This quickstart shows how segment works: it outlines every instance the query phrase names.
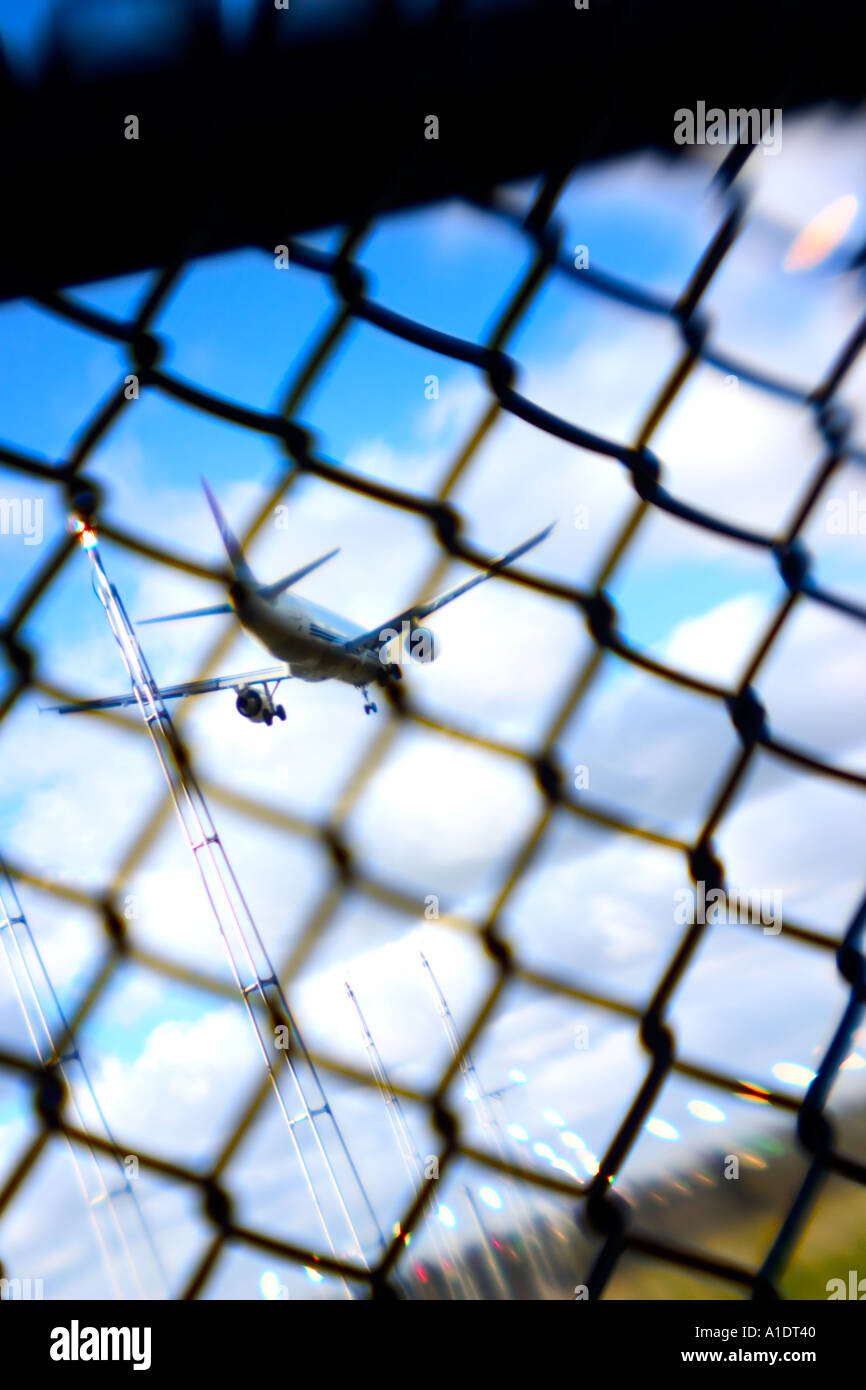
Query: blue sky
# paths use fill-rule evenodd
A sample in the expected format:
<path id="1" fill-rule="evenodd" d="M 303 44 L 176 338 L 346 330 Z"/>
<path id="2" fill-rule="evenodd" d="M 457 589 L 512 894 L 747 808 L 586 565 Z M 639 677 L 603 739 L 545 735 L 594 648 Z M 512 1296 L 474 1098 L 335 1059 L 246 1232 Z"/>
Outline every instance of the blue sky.
<path id="1" fill-rule="evenodd" d="M 490 964 L 474 937 L 423 920 L 425 897 L 483 920 L 507 865 L 541 810 L 537 789 L 523 764 L 419 728 L 388 740 L 389 714 L 366 721 L 355 691 L 291 683 L 284 694 L 289 721 L 269 734 L 236 718 L 231 695 L 202 698 L 182 719 L 205 781 L 318 824 L 340 801 L 355 769 L 376 750 L 376 773 L 345 813 L 344 829 L 369 875 L 395 884 L 416 909 L 386 911 L 362 893 L 349 894 L 298 970 L 292 999 L 312 1046 L 365 1063 L 341 984 L 350 976 L 394 1075 L 429 1086 L 448 1056 L 416 962 L 421 947 L 435 963 L 463 1028 L 491 983 Z M 707 298 L 719 343 L 747 360 L 813 383 L 863 310 L 862 288 L 847 278 L 783 273 L 785 238 L 835 197 L 864 190 L 861 125 L 828 128 L 824 117 L 789 124 L 781 157 L 753 159 L 757 231 L 744 235 Z M 669 904 L 686 879 L 681 856 L 597 831 L 562 811 L 502 917 L 505 934 L 528 966 L 640 1006 L 659 978 L 679 938 Z M 101 1097 L 127 1140 L 204 1163 L 258 1072 L 236 1009 L 132 965 L 117 975 L 85 1030 Z M 14 860 L 94 891 L 110 879 L 160 789 L 159 774 L 143 739 L 88 720 L 50 721 L 29 695 L 1 729 L 0 843 Z M 425 494 L 436 490 L 490 397 L 474 371 L 357 323 L 298 412 L 323 454 L 344 466 Z M 565 607 L 496 580 L 439 617 L 442 660 L 410 674 L 413 697 L 430 717 L 532 751 L 589 648 L 583 624 Z M 556 741 L 561 766 L 588 765 L 592 797 L 668 834 L 690 838 L 734 750 L 724 712 L 607 659 L 589 698 Z M 153 326 L 167 345 L 165 369 L 234 400 L 272 409 L 304 351 L 328 322 L 336 301 L 324 277 L 245 250 L 188 267 Z M 216 565 L 219 545 L 197 479 L 205 472 L 240 531 L 283 462 L 273 443 L 148 392 L 91 454 L 86 471 L 105 487 L 107 517 Z M 732 683 L 781 595 L 770 559 L 653 514 L 609 584 L 630 638 L 687 671 Z M 815 1063 L 845 1000 L 831 959 L 732 925 L 711 934 L 673 1009 L 685 1053 L 771 1084 L 777 1062 Z M 452 495 L 473 540 L 495 554 L 554 519 L 556 532 L 531 558 L 538 572 L 585 584 L 634 501 L 626 474 L 615 462 L 568 447 L 504 415 Z M 563 276 L 551 276 L 509 345 L 526 396 L 617 440 L 633 438 L 680 348 L 667 321 L 609 302 Z M 557 1109 L 591 1155 L 602 1152 L 644 1073 L 634 1025 L 513 985 L 477 1055 L 484 1082 L 493 1089 L 522 1067 L 530 1083 L 508 1089 L 505 1114 L 541 1144 L 558 1142 L 544 1110 Z M 814 468 L 821 444 L 801 410 L 700 368 L 653 439 L 672 492 L 768 531 L 781 527 Z M 794 919 L 840 932 L 862 890 L 862 797 L 761 761 L 719 837 L 734 882 L 783 891 Z M 453 334 L 481 340 L 527 268 L 527 242 L 503 221 L 453 204 L 383 221 L 357 251 L 377 302 Z M 258 572 L 271 579 L 337 544 L 342 554 L 303 585 L 309 596 L 371 627 L 416 598 L 440 554 L 424 522 L 312 479 L 291 490 L 288 529 L 265 526 L 250 551 Z M 566 188 L 557 210 L 566 246 L 587 245 L 593 266 L 674 296 L 687 280 L 720 215 L 707 196 L 708 166 L 638 157 L 584 173 Z M 0 306 L 0 441 L 57 460 L 128 368 L 118 349 L 29 305 Z M 857 625 L 802 606 L 758 682 L 779 732 L 841 764 L 866 767 L 861 637 Z M 217 821 L 274 958 L 290 956 L 329 881 L 329 863 L 312 841 L 254 823 L 217 796 Z M 143 947 L 227 978 L 197 881 L 171 821 L 120 892 L 131 903 L 131 930 Z M 48 676 L 85 695 L 124 688 L 123 670 L 81 556 L 75 556 L 24 629 Z M 73 1007 L 96 968 L 101 930 L 85 911 L 21 890 L 66 1007 Z M 261 1219 L 313 1240 L 308 1214 L 272 1156 L 281 1140 L 272 1118 L 264 1118 L 232 1175 Z M 105 560 L 134 617 L 217 600 L 216 588 L 125 554 L 105 542 Z M 401 1175 L 368 1094 L 333 1087 L 386 1225 L 397 1217 Z M 633 1159 L 638 1173 L 664 1173 L 696 1152 L 708 1131 L 686 1111 L 695 1089 L 674 1078 L 659 1099 L 659 1114 L 684 1137 L 679 1147 L 645 1134 Z M 148 656 L 161 680 L 192 677 L 224 624 L 212 620 L 146 631 Z M 862 535 L 829 536 L 820 509 L 808 536 L 822 578 L 858 598 L 866 588 Z M 177 1279 L 203 1235 L 179 1190 L 152 1186 L 149 1209 Z M 32 1220 L 40 1185 L 4 1234 L 22 1269 L 47 1262 L 44 1227 Z M 0 536 L 0 602 L 5 608 L 46 549 Z M 74 292 L 107 313 L 129 315 L 150 281 L 141 276 Z M 22 1096 L 0 1076 L 0 1129 L 14 1153 L 30 1125 Z M 0 497 L 44 497 L 46 545 L 65 523 L 56 498 L 3 471 Z M 730 1097 L 707 1096 L 725 1110 L 724 1144 L 773 1126 Z M 78 1226 L 51 1269 L 57 1290 L 75 1286 L 88 1247 Z M 239 1263 L 218 1287 L 233 1297 L 255 1297 L 262 1266 Z M 24 1046 L 13 998 L 0 993 L 2 1041 Z M 229 671 L 262 665 L 261 654 L 239 635 L 224 663 Z M 0 2 L 0 34 L 27 38 L 17 9 Z M 863 1098 L 855 1069 L 839 1081 L 839 1105 Z M 585 1060 L 572 1043 L 581 1022 L 594 1039 Z M 853 469 L 834 484 L 834 495 L 863 484 Z M 439 400 L 424 397 L 429 374 L 439 376 Z M 575 508 L 588 508 L 588 529 L 574 527 Z M 307 241 L 333 247 L 330 230 Z M 451 564 L 442 585 L 467 571 Z"/>

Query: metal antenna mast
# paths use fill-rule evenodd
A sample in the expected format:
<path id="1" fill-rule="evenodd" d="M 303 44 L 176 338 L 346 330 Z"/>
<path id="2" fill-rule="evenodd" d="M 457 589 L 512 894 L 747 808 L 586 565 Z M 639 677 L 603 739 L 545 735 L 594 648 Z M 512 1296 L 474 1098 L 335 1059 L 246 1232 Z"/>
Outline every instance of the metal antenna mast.
<path id="1" fill-rule="evenodd" d="M 142 718 L 150 735 L 169 788 L 170 794 L 198 869 L 229 960 L 231 971 L 254 1033 L 272 1087 L 329 1250 L 337 1259 L 347 1251 L 338 1250 L 309 1165 L 295 1130 L 306 1123 L 342 1222 L 340 1238 L 368 1269 L 366 1254 L 319 1125 L 323 1118 L 330 1120 L 331 1132 L 370 1219 L 381 1251 L 387 1246 L 374 1209 L 287 1002 L 276 971 L 250 911 L 177 732 L 116 587 L 109 581 L 100 555 L 95 531 L 89 523 L 76 518 L 76 530 L 93 569 L 93 584 L 122 654 Z M 299 1051 L 309 1077 L 306 1087 L 291 1054 L 293 1049 Z M 289 1047 L 277 1045 L 275 1028 L 287 1025 Z M 274 1050 L 282 1055 L 285 1072 L 271 1061 Z M 255 1002 L 270 1019 L 265 1025 L 255 1013 Z M 346 1296 L 354 1297 L 343 1278 Z"/>
<path id="2" fill-rule="evenodd" d="M 146 1283 L 139 1274 L 118 1198 L 127 1198 L 147 1245 L 160 1289 L 159 1296 L 170 1297 L 169 1281 L 150 1230 L 81 1054 L 5 863 L 0 856 L 0 945 L 33 1047 L 41 1064 L 61 1076 L 81 1131 L 95 1133 L 112 1145 L 112 1154 L 100 1156 L 91 1144 L 84 1144 L 92 1163 L 83 1165 L 77 1151 L 78 1145 L 65 1135 L 79 1185 L 116 1297 L 148 1299 L 153 1277 Z M 131 1293 L 122 1283 L 109 1247 L 112 1231 L 134 1288 Z M 110 1187 L 103 1170 L 104 1162 L 113 1172 Z M 89 1102 L 97 1126 L 83 1112 Z M 48 993 L 44 1004 L 40 998 L 40 986 Z M 108 1221 L 99 1222 L 100 1209 Z M 48 1017 L 53 1008 L 54 1021 Z"/>
<path id="3" fill-rule="evenodd" d="M 508 1148 L 500 1123 L 489 1102 L 490 1097 L 481 1085 L 474 1062 L 463 1045 L 447 1001 L 430 964 L 423 952 L 419 952 L 445 1033 L 466 1085 L 467 1094 L 478 1109 L 483 1124 L 499 1157 L 508 1162 Z M 518 1229 L 523 1237 L 525 1252 L 539 1291 L 543 1292 L 553 1276 L 544 1276 L 547 1263 L 540 1249 L 532 1216 L 516 1181 L 511 1185 L 518 1216 Z"/>
<path id="4" fill-rule="evenodd" d="M 425 1176 L 423 1160 L 405 1114 L 400 1098 L 395 1091 L 356 996 L 349 983 L 345 982 L 346 991 L 358 1015 L 370 1067 L 384 1104 L 392 1130 L 416 1195 L 421 1191 Z M 462 1269 L 462 1256 L 434 1216 L 428 1203 L 424 1209 L 425 1220 L 432 1247 L 447 1279 L 453 1297 L 459 1295 L 466 1299 L 478 1298 L 479 1294 L 468 1271 Z M 449 1264 L 454 1268 L 454 1279 L 448 1274 Z"/>

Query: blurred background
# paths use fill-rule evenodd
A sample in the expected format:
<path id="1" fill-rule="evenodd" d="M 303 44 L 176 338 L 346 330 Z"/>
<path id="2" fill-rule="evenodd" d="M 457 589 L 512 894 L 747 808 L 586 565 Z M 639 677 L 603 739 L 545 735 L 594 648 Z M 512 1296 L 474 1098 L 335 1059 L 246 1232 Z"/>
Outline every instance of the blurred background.
<path id="1" fill-rule="evenodd" d="M 0 1251 L 5 1277 L 43 1280 L 44 1298 L 181 1297 L 248 1299 L 368 1297 L 366 1273 L 391 1249 L 390 1285 L 399 1297 L 570 1298 L 597 1276 L 607 1237 L 586 1215 L 589 1194 L 641 1233 L 603 1275 L 605 1299 L 743 1297 L 764 1265 L 785 1298 L 826 1298 L 826 1281 L 866 1267 L 863 1176 L 866 1033 L 835 958 L 864 896 L 866 580 L 862 325 L 866 116 L 825 102 L 784 116 L 782 145 L 731 168 L 727 145 L 625 152 L 553 176 L 543 167 L 489 190 L 335 224 L 143 269 L 0 305 L 0 597 L 10 640 L 0 666 L 0 847 L 41 957 L 118 1147 L 143 1220 L 131 1235 L 111 1178 L 104 1204 L 122 1212 L 102 1245 L 61 1132 L 48 1132 L 22 1059 L 33 1056 L 12 973 L 0 977 Z M 48 471 L 71 461 L 96 490 L 101 556 L 133 619 L 222 601 L 220 545 L 198 481 L 205 473 L 265 581 L 339 546 L 340 555 L 298 590 L 370 629 L 419 598 L 473 574 L 436 533 L 437 505 L 454 507 L 464 542 L 489 560 L 554 520 L 553 535 L 522 564 L 534 585 L 497 578 L 430 620 L 442 647 L 435 664 L 408 667 L 404 700 L 365 719 L 358 693 L 334 682 L 283 686 L 287 720 L 270 730 L 238 718 L 230 691 L 176 705 L 177 725 L 369 1200 L 340 1172 L 364 1256 L 336 1244 L 357 1279 L 320 1271 L 321 1223 L 276 1105 L 158 764 L 136 712 L 64 719 L 39 712 L 53 693 L 82 698 L 126 690 L 126 675 L 83 555 L 66 529 L 71 495 Z M 0 37 L 16 82 L 37 81 L 51 32 L 93 54 L 169 26 L 167 6 L 21 7 L 0 3 Z M 144 650 L 160 684 L 262 666 L 268 658 L 228 618 L 141 629 Z M 688 945 L 689 852 L 709 844 L 731 888 L 772 910 L 763 922 L 712 920 Z M 797 1137 L 798 1110 L 829 1055 L 820 1101 L 845 1164 L 825 1161 L 797 1226 L 784 1226 L 814 1161 Z M 744 747 L 723 699 L 749 681 L 779 748 L 757 742 L 728 789 Z M 514 390 L 539 413 L 509 407 L 462 346 L 494 343 L 517 365 Z M 650 448 L 675 508 L 639 501 L 623 450 Z M 216 1167 L 238 1229 L 202 1271 L 215 1231 L 201 1183 Z M 307 431 L 328 475 L 297 466 L 272 424 L 285 413 Z M 659 1044 L 641 1042 L 642 1022 L 670 970 L 660 1009 L 675 1050 L 647 1091 Z M 818 598 L 785 584 L 774 550 L 797 533 Z M 604 591 L 616 609 L 617 651 L 590 632 L 580 598 Z M 156 377 L 119 405 L 145 329 L 162 345 Z M 255 7 L 223 6 L 225 33 L 240 44 Z M 345 290 L 345 264 L 362 271 L 366 314 Z M 80 1094 L 83 1128 L 100 1125 L 90 1092 Z M 457 1150 L 449 1149 L 436 1099 L 456 1124 Z M 407 1226 L 421 1167 L 427 1202 Z M 76 1142 L 81 1164 L 112 1165 Z M 828 409 L 843 440 L 828 447 Z M 16 649 L 35 659 L 23 680 Z M 331 1222 L 335 1193 L 317 1194 Z"/>

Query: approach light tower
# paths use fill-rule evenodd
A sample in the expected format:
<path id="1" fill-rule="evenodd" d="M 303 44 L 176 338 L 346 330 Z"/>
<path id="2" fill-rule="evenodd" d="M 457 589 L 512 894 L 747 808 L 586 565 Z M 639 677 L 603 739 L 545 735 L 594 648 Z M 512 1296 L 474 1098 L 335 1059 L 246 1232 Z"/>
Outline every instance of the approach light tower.
<path id="1" fill-rule="evenodd" d="M 171 1298 L 169 1281 L 152 1234 L 74 1036 L 5 862 L 0 856 L 0 946 L 33 1048 L 39 1061 L 48 1074 L 56 1073 L 64 1084 L 77 1130 L 85 1137 L 79 1139 L 64 1135 L 73 1163 L 76 1178 L 116 1299 Z M 143 1262 L 139 1243 L 143 1238 L 147 1253 Z M 89 1162 L 78 1152 L 84 1149 Z"/>
<path id="2" fill-rule="evenodd" d="M 445 996 L 430 964 L 422 950 L 420 957 L 444 1031 L 466 1086 L 466 1096 L 479 1112 L 482 1124 L 498 1157 L 505 1162 L 509 1161 L 508 1144 L 500 1123 L 489 1102 L 492 1095 L 482 1087 L 474 1062 L 463 1043 Z M 523 1240 L 524 1250 L 535 1282 L 542 1297 L 554 1284 L 552 1271 L 539 1241 L 532 1214 L 517 1181 L 512 1179 L 510 1184 L 515 1203 L 518 1230 Z M 483 1226 L 477 1208 L 473 1202 L 473 1212 L 483 1231 Z"/>
<path id="3" fill-rule="evenodd" d="M 355 994 L 347 980 L 344 986 L 358 1016 L 369 1063 L 415 1195 L 419 1194 L 425 1184 L 424 1161 L 414 1138 L 400 1099 L 394 1088 Z M 479 1294 L 469 1271 L 463 1268 L 463 1258 L 456 1244 L 433 1214 L 429 1201 L 424 1208 L 425 1222 L 433 1249 L 448 1284 L 452 1297 L 459 1296 L 464 1299 L 478 1299 Z"/>
<path id="4" fill-rule="evenodd" d="M 119 593 L 107 576 L 92 523 L 74 516 L 72 523 L 92 567 L 93 587 L 104 608 L 132 684 L 139 711 L 153 743 L 228 958 L 232 975 L 244 1006 L 328 1248 L 333 1257 L 344 1261 L 348 1253 L 357 1258 L 359 1274 L 369 1269 L 365 1250 L 331 1153 L 348 1175 L 381 1253 L 387 1245 L 371 1201 L 325 1093 L 318 1071 L 300 1034 L 276 972 L 223 845 L 202 792 Z M 300 1126 L 308 1126 L 318 1173 L 315 1174 L 295 1131 Z M 324 1211 L 322 1190 L 329 1193 L 331 1210 Z M 345 1278 L 341 1278 L 347 1298 L 354 1297 Z M 332 1229 L 336 1213 L 339 1229 Z M 284 1035 L 289 1045 L 280 1046 Z"/>

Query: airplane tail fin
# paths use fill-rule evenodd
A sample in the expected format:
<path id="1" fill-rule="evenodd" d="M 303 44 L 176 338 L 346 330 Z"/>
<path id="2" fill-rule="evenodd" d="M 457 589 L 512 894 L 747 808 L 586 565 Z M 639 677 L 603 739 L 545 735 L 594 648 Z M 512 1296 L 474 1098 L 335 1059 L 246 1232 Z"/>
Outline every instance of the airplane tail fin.
<path id="1" fill-rule="evenodd" d="M 229 525 L 206 479 L 202 476 L 201 483 L 216 523 L 235 579 L 245 584 L 258 588 L 257 583 L 243 553 L 241 546 Z"/>
<path id="2" fill-rule="evenodd" d="M 339 553 L 338 547 L 313 561 L 293 571 L 278 581 L 268 584 L 260 584 L 255 578 L 243 554 L 241 546 L 229 525 L 206 479 L 202 478 L 202 485 L 219 530 L 234 579 L 250 591 L 267 600 L 274 599 Z M 234 606 L 232 602 L 138 620 L 137 625 L 151 624 L 203 616 L 232 613 Z"/>

